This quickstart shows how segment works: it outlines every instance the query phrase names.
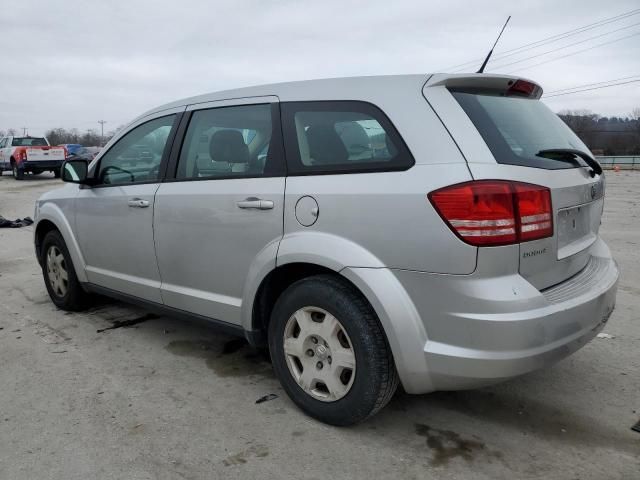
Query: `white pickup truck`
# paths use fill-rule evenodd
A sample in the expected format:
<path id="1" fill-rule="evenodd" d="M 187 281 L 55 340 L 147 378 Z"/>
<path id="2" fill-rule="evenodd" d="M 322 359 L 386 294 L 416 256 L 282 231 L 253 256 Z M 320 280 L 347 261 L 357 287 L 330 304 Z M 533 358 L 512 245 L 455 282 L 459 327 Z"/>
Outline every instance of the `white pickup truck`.
<path id="1" fill-rule="evenodd" d="M 45 171 L 52 171 L 57 179 L 60 175 L 60 169 L 67 155 L 66 148 L 62 146 L 56 147 L 51 147 L 45 137 L 33 137 L 27 136 L 23 137 L 7 136 L 0 139 L 0 175 L 7 170 L 13 172 L 13 175 L 16 180 L 22 180 L 25 173 L 39 174 Z"/>

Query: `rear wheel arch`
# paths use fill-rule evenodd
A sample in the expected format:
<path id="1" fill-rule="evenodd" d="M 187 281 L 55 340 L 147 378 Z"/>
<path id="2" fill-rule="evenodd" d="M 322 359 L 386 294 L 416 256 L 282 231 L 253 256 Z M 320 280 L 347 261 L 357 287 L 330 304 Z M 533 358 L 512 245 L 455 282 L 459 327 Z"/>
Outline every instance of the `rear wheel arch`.
<path id="1" fill-rule="evenodd" d="M 297 262 L 279 266 L 268 273 L 260 283 L 253 301 L 251 322 L 252 330 L 258 335 L 253 339 L 255 343 L 266 344 L 266 334 L 273 309 L 277 300 L 287 288 L 296 282 L 305 278 L 322 275 L 329 275 L 350 288 L 365 300 L 375 313 L 375 309 L 365 294 L 350 280 L 337 271 L 318 264 Z"/>
<path id="2" fill-rule="evenodd" d="M 266 344 L 266 333 L 273 308 L 277 300 L 284 291 L 291 285 L 297 281 L 307 277 L 324 274 L 331 274 L 339 276 L 339 272 L 320 265 L 309 263 L 291 263 L 277 267 L 269 272 L 262 280 L 256 292 L 253 302 L 251 320 L 251 324 L 253 332 L 261 332 L 256 342 Z"/>

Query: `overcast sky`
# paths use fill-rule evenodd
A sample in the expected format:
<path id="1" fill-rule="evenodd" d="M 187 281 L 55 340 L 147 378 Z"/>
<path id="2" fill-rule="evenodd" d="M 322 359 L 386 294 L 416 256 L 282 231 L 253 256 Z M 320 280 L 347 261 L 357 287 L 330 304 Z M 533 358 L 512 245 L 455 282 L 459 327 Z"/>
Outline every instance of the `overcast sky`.
<path id="1" fill-rule="evenodd" d="M 263 83 L 325 77 L 446 71 L 448 67 L 477 59 L 470 71 L 476 70 L 489 49 L 507 15 L 514 16 L 494 54 L 640 8 L 638 0 L 613 0 L 446 1 L 250 0 L 170 0 L 88 1 L 84 0 L 1 0 L 3 57 L 0 79 L 0 129 L 28 127 L 31 134 L 41 134 L 50 127 L 99 129 L 98 120 L 107 120 L 106 131 L 126 123 L 138 114 L 157 105 L 195 94 Z M 534 64 L 640 32 L 640 13 L 629 18 L 489 64 L 487 72 L 512 73 L 535 79 L 548 91 L 640 74 L 640 35 L 536 66 Z M 640 82 L 622 86 L 547 99 L 552 109 L 588 109 L 601 114 L 624 116 L 640 104 Z M 498 66 L 598 35 L 603 37 L 503 68 Z"/>

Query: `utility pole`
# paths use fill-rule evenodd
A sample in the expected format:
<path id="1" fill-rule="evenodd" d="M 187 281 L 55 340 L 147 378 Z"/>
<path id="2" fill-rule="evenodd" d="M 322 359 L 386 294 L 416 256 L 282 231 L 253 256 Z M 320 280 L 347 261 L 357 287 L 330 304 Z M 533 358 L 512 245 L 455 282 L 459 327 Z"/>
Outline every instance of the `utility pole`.
<path id="1" fill-rule="evenodd" d="M 23 131 L 23 136 L 27 136 L 27 131 L 28 127 L 22 127 Z"/>
<path id="2" fill-rule="evenodd" d="M 98 123 L 101 124 L 101 134 L 100 143 L 100 147 L 102 147 L 104 143 L 104 124 L 107 123 L 105 120 L 99 120 Z"/>

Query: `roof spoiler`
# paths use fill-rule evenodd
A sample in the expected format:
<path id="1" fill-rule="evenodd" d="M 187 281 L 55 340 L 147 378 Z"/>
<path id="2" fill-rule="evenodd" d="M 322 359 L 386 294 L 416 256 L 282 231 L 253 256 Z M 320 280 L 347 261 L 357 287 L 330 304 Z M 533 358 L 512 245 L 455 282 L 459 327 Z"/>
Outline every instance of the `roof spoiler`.
<path id="1" fill-rule="evenodd" d="M 433 74 L 426 83 L 425 87 L 430 87 L 443 86 L 449 89 L 468 91 L 476 93 L 483 93 L 502 94 L 506 96 L 515 96 L 538 99 L 542 96 L 543 90 L 538 84 L 528 79 L 505 75 L 483 74 Z"/>

